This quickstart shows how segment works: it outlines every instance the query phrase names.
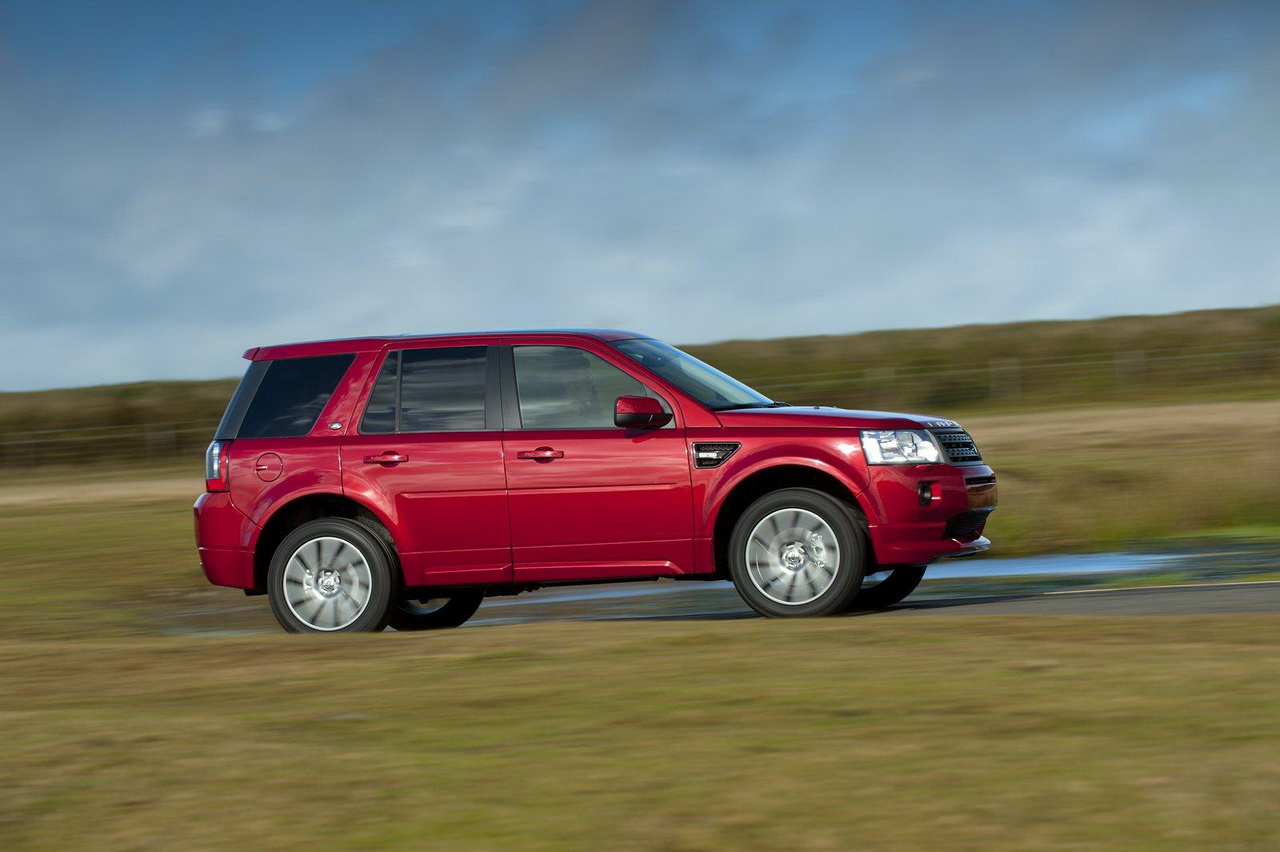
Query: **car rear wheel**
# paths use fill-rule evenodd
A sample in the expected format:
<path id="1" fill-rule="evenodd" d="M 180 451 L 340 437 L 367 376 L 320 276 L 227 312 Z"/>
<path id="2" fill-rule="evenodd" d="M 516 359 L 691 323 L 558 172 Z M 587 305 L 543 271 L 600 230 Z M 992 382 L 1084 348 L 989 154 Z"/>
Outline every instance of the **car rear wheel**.
<path id="1" fill-rule="evenodd" d="M 479 609 L 484 597 L 483 592 L 461 592 L 448 597 L 399 600 L 390 611 L 388 625 L 398 631 L 414 631 L 451 628 L 457 627 L 464 623 Z"/>
<path id="2" fill-rule="evenodd" d="M 883 609 L 899 603 L 917 588 L 925 573 L 925 566 L 899 565 L 886 571 L 868 575 L 864 580 L 863 586 L 850 604 L 850 610 L 866 610 Z"/>
<path id="3" fill-rule="evenodd" d="M 866 563 L 868 548 L 862 519 L 848 506 L 822 492 L 808 489 L 787 489 L 769 493 L 752 504 L 736 522 L 729 544 L 730 577 L 743 600 L 756 611 L 768 617 L 802 617 L 823 616 L 843 611 L 858 592 Z"/>
<path id="4" fill-rule="evenodd" d="M 381 543 L 362 524 L 343 518 L 324 518 L 305 523 L 286 536 L 273 554 L 268 573 L 268 593 L 273 614 L 287 632 L 375 632 L 385 628 L 395 579 L 391 564 Z"/>

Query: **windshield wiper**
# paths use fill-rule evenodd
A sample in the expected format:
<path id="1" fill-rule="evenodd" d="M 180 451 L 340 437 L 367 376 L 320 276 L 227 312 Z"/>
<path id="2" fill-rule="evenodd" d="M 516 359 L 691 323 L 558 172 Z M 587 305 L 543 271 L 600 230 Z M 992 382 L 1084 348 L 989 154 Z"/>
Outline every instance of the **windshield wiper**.
<path id="1" fill-rule="evenodd" d="M 716 406 L 711 408 L 712 411 L 725 411 L 745 409 L 768 408 L 791 407 L 789 403 L 777 401 L 766 403 L 744 403 L 730 404 L 722 406 Z"/>

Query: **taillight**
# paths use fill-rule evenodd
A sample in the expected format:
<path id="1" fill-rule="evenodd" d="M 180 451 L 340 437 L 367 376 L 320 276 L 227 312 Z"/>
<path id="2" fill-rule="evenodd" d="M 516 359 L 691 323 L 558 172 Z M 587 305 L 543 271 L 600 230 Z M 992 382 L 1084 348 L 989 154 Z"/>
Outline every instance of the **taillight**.
<path id="1" fill-rule="evenodd" d="M 232 441 L 221 441 L 215 440 L 209 446 L 206 452 L 206 491 L 211 492 L 225 492 L 229 490 L 228 471 L 228 451 Z"/>

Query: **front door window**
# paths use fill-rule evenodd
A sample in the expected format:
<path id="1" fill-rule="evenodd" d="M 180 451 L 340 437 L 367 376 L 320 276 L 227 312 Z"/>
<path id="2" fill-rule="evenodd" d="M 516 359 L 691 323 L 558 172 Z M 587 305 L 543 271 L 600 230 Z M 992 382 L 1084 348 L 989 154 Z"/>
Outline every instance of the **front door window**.
<path id="1" fill-rule="evenodd" d="M 521 424 L 523 429 L 591 429 L 614 428 L 614 404 L 619 395 L 653 396 L 641 382 L 592 353 L 577 348 L 560 346 L 516 346 L 513 353 Z"/>

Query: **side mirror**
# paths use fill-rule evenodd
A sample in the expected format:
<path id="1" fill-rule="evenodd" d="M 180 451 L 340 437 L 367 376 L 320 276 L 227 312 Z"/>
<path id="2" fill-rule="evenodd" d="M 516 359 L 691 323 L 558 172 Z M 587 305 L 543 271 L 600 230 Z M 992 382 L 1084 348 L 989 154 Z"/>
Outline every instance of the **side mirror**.
<path id="1" fill-rule="evenodd" d="M 616 426 L 626 428 L 659 428 L 672 421 L 672 414 L 664 410 L 660 401 L 652 397 L 640 396 L 621 396 L 616 399 L 614 421 Z"/>

